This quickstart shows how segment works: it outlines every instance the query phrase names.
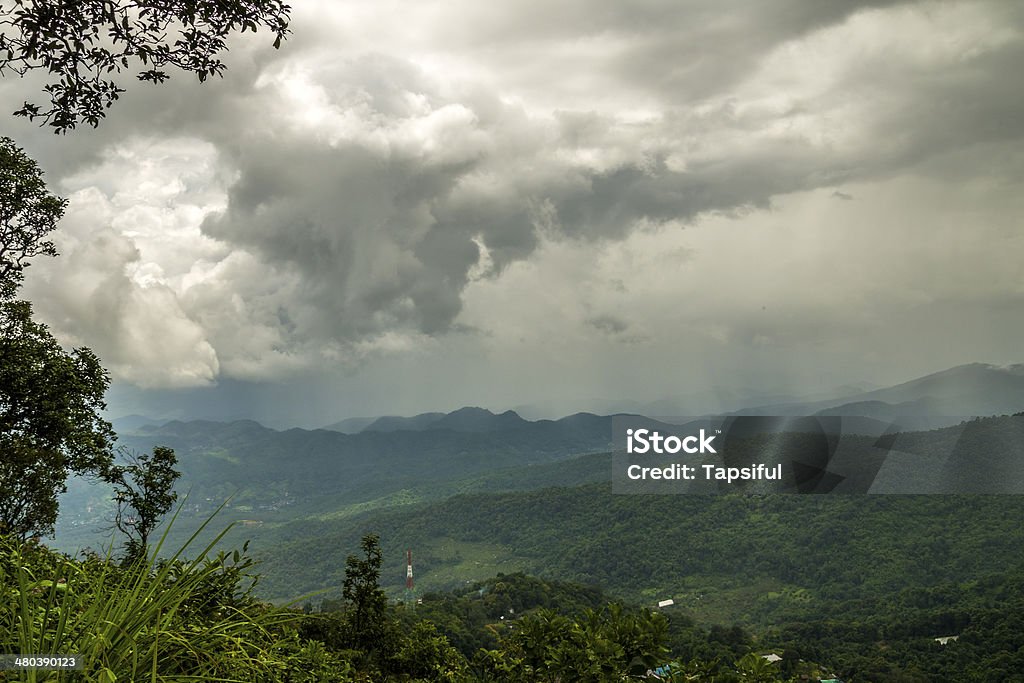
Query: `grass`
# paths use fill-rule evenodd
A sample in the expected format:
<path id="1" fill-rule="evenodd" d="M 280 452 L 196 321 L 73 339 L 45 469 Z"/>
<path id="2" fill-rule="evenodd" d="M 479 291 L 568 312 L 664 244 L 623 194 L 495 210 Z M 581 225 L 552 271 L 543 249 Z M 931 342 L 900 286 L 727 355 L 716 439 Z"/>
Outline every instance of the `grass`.
<path id="1" fill-rule="evenodd" d="M 35 544 L 5 538 L 0 549 L 0 645 L 5 652 L 81 655 L 85 667 L 81 672 L 22 671 L 9 680 L 38 681 L 77 680 L 113 683 L 120 681 L 240 681 L 277 680 L 274 669 L 281 665 L 271 634 L 298 617 L 294 611 L 270 608 L 248 598 L 244 584 L 251 561 L 237 552 L 210 554 L 227 532 L 226 528 L 189 560 L 184 555 L 211 520 L 211 516 L 168 560 L 157 559 L 168 534 L 166 530 L 148 559 L 125 566 L 107 556 L 92 556 L 77 562 Z"/>

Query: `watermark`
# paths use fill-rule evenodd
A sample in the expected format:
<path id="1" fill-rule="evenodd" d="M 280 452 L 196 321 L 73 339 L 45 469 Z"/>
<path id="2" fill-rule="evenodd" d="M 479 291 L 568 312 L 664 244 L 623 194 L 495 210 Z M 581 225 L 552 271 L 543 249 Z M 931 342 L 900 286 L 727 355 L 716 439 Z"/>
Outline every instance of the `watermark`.
<path id="1" fill-rule="evenodd" d="M 0 654 L 0 671 L 21 670 L 25 671 L 32 670 L 82 670 L 84 661 L 82 655 L 72 654 L 52 654 L 48 655 L 38 654 Z"/>
<path id="2" fill-rule="evenodd" d="M 637 453 L 676 454 L 681 451 L 688 454 L 703 453 L 716 453 L 712 443 L 714 436 L 707 436 L 704 429 L 700 429 L 699 436 L 690 435 L 681 438 L 673 435 L 664 436 L 657 431 L 644 428 L 635 429 L 627 428 L 626 432 L 627 440 L 627 453 Z"/>
<path id="3" fill-rule="evenodd" d="M 984 418 L 945 418 L 938 428 L 908 429 L 901 425 L 861 417 L 823 416 L 751 416 L 654 418 L 622 415 L 613 417 L 612 492 L 626 494 L 914 494 L 983 493 L 1024 494 L 1024 415 Z"/>

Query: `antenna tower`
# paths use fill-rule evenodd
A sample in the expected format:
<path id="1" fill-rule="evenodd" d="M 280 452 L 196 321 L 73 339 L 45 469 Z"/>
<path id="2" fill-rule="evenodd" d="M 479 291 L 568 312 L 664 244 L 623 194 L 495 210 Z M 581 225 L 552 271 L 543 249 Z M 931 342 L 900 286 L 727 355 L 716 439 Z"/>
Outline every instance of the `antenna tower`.
<path id="1" fill-rule="evenodd" d="M 413 571 L 411 549 L 407 549 L 407 568 L 406 579 L 405 604 L 410 608 L 415 609 L 416 602 L 414 586 Z"/>

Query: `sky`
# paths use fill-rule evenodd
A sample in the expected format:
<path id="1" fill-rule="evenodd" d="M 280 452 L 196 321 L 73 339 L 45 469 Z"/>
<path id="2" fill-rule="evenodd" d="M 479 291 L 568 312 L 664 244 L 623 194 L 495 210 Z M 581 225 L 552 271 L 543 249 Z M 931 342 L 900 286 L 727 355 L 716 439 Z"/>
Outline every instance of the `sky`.
<path id="1" fill-rule="evenodd" d="M 305 0 L 294 3 L 291 38 L 275 52 L 268 32 L 232 40 L 225 77 L 202 84 L 182 73 L 160 86 L 125 80 L 127 90 L 99 127 L 59 136 L 12 116 L 0 128 L 39 162 L 52 189 L 71 200 L 55 240 L 61 255 L 30 267 L 23 294 L 64 345 L 92 347 L 111 373 L 110 415 L 257 419 L 274 426 L 317 426 L 350 416 L 405 414 L 471 405 L 557 415 L 613 401 L 699 396 L 711 410 L 741 395 L 825 393 L 843 385 L 882 386 L 968 362 L 1019 363 L 1024 327 L 1024 114 L 1024 4 L 1005 2 L 912 2 L 652 0 L 441 2 Z M 0 102 L 38 98 L 39 79 L 0 79 Z"/>

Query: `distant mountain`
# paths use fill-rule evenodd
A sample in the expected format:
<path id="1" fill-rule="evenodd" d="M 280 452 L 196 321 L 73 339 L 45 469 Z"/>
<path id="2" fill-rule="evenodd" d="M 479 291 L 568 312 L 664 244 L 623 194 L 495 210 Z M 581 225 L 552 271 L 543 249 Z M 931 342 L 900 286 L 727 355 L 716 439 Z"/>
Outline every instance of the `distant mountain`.
<path id="1" fill-rule="evenodd" d="M 156 426 L 164 424 L 167 420 L 159 419 L 136 414 L 132 414 L 119 417 L 110 421 L 116 432 L 121 433 L 131 432 L 145 426 Z"/>
<path id="2" fill-rule="evenodd" d="M 386 432 L 403 431 L 412 431 L 424 429 L 446 416 L 443 412 L 428 412 L 411 417 L 389 416 L 380 417 L 365 427 L 362 431 Z"/>
<path id="3" fill-rule="evenodd" d="M 518 429 L 530 423 L 523 419 L 515 412 L 510 410 L 497 414 L 483 408 L 465 407 L 442 417 L 429 425 L 429 429 L 448 429 L 459 432 L 485 432 Z"/>
<path id="4" fill-rule="evenodd" d="M 989 415 L 1010 414 L 1024 410 L 1024 365 L 1018 364 L 1004 367 L 972 362 L 889 387 L 833 399 L 765 404 L 741 410 L 735 414 L 758 415 L 835 415 L 858 416 L 895 422 L 902 429 L 933 428 L 954 425 L 966 418 Z"/>
<path id="5" fill-rule="evenodd" d="M 195 478 L 188 483 L 212 498 L 241 490 L 243 498 L 257 500 L 271 490 L 309 497 L 338 496 L 349 502 L 363 501 L 436 482 L 449 482 L 489 470 L 554 462 L 574 455 L 611 450 L 613 417 L 580 412 L 557 420 L 526 421 L 515 410 L 496 413 L 481 407 L 466 407 L 446 414 L 435 412 L 409 417 L 379 417 L 354 434 L 328 430 L 273 430 L 249 419 L 234 422 L 172 421 L 162 425 L 144 425 L 120 437 L 123 444 L 143 452 L 155 445 L 172 446 Z M 1024 364 L 1007 367 L 971 364 L 846 398 L 767 405 L 725 416 L 721 423 L 726 439 L 780 431 L 836 433 L 833 425 L 840 425 L 841 433 L 873 437 L 956 425 L 966 417 L 1024 411 Z M 760 415 L 788 418 L 779 420 L 737 419 Z M 707 425 L 694 421 L 692 431 Z"/>
<path id="6" fill-rule="evenodd" d="M 352 418 L 335 423 L 324 428 L 350 434 L 376 432 L 418 431 L 427 429 L 448 430 L 459 432 L 484 432 L 518 428 L 528 422 L 511 410 L 496 414 L 487 409 L 476 407 L 465 407 L 449 413 L 427 412 L 410 417 L 396 416 L 385 416 L 377 418 Z"/>
<path id="7" fill-rule="evenodd" d="M 370 420 L 361 425 L 365 418 L 359 418 L 342 421 L 329 426 L 324 429 L 349 433 L 389 432 L 431 430 L 450 430 L 458 432 L 486 432 L 520 428 L 528 422 L 511 410 L 496 414 L 487 409 L 476 407 L 465 407 L 449 413 L 435 412 L 422 413 L 411 417 L 393 416 L 385 416 Z"/>
<path id="8" fill-rule="evenodd" d="M 579 411 L 584 411 L 601 415 L 620 414 L 632 414 L 667 418 L 694 417 L 726 414 L 760 406 L 809 402 L 840 399 L 861 394 L 879 387 L 864 382 L 855 384 L 849 384 L 809 394 L 780 393 L 754 389 L 730 389 L 720 388 L 648 401 L 592 398 L 577 400 L 550 400 L 519 405 L 512 408 L 521 416 L 528 420 L 551 419 Z"/>
<path id="9" fill-rule="evenodd" d="M 349 434 L 354 434 L 361 431 L 379 419 L 378 417 L 354 417 L 341 420 L 337 422 L 322 427 L 322 429 Z"/>
<path id="10" fill-rule="evenodd" d="M 879 434 L 896 431 L 917 431 L 935 429 L 955 425 L 963 419 L 959 416 L 944 415 L 944 408 L 931 398 L 926 397 L 913 401 L 907 401 L 895 404 L 877 400 L 851 402 L 818 411 L 815 416 L 841 416 L 848 419 L 844 424 L 849 424 L 849 419 L 858 417 L 871 422 L 862 422 L 858 424 L 865 425 L 870 424 L 871 429 L 862 429 L 856 433 Z"/>
<path id="11" fill-rule="evenodd" d="M 367 501 L 398 492 L 449 483 L 499 469 L 551 463 L 579 454 L 609 450 L 612 439 L 611 417 L 574 416 L 557 421 L 527 422 L 511 411 L 499 414 L 478 408 L 465 408 L 437 418 L 422 417 L 427 428 L 413 430 L 410 423 L 392 423 L 392 431 L 379 431 L 372 425 L 353 435 L 329 430 L 289 429 L 281 432 L 247 420 L 226 423 L 206 421 L 173 421 L 160 426 L 146 426 L 121 438 L 124 445 L 144 453 L 158 444 L 175 448 L 183 474 L 180 490 L 193 489 L 195 497 L 222 500 L 232 495 L 240 505 L 278 499 L 285 494 L 318 509 Z"/>
<path id="12" fill-rule="evenodd" d="M 194 440 L 202 443 L 215 442 L 220 444 L 239 441 L 247 441 L 278 432 L 252 420 L 238 420 L 230 422 L 222 422 L 202 420 L 185 421 L 173 420 L 160 425 L 146 425 L 135 431 L 142 438 L 162 438 L 174 440 Z"/>
<path id="13" fill-rule="evenodd" d="M 925 398 L 915 402 L 907 402 L 900 404 L 893 404 L 877 400 L 861 401 L 846 403 L 819 411 L 814 415 L 827 416 L 858 415 L 864 417 L 869 417 L 882 420 L 888 419 L 896 415 L 918 414 L 918 410 L 923 409 L 928 402 Z"/>
<path id="14" fill-rule="evenodd" d="M 642 414 L 645 402 L 621 399 L 615 400 L 591 398 L 579 400 L 549 400 L 513 406 L 512 410 L 527 420 L 537 420 L 554 419 L 581 411 L 601 415 L 620 413 Z"/>
<path id="15" fill-rule="evenodd" d="M 933 414 L 940 410 L 945 415 L 978 416 L 1018 412 L 1024 408 L 1024 363 L 1003 367 L 980 363 L 959 366 L 894 386 L 865 393 L 854 399 L 859 401 L 876 400 L 897 404 L 910 404 L 907 408 L 912 408 L 915 403 L 927 398 L 926 414 Z"/>
<path id="16" fill-rule="evenodd" d="M 751 405 L 795 400 L 799 397 L 770 395 L 763 392 L 746 393 L 729 390 L 711 390 L 703 392 L 648 401 L 617 399 L 612 400 L 593 398 L 575 401 L 565 400 L 552 400 L 516 406 L 514 411 L 528 419 L 550 419 L 581 411 L 604 415 L 615 414 L 629 414 L 666 417 L 700 416 L 733 411 Z"/>

